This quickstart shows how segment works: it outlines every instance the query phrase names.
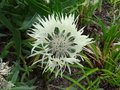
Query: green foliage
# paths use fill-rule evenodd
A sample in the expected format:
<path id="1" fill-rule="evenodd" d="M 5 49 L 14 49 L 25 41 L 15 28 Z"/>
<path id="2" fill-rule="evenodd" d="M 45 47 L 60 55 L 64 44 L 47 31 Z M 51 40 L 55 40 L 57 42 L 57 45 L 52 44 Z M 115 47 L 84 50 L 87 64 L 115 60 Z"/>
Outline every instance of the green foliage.
<path id="1" fill-rule="evenodd" d="M 114 45 L 116 41 L 118 41 L 120 37 L 120 33 L 119 28 L 120 30 L 120 24 L 118 20 L 118 23 L 113 23 L 112 21 L 112 24 L 108 27 L 106 27 L 106 26 L 98 17 L 96 18 L 94 23 L 95 23 L 100 26 L 101 29 L 103 34 L 102 35 L 101 39 L 100 41 L 96 41 L 95 43 L 88 46 L 88 50 L 87 48 L 86 51 L 88 53 L 86 53 L 88 57 L 87 59 L 85 59 L 87 63 L 88 63 L 91 68 L 99 67 L 101 72 L 102 72 L 101 75 L 102 76 L 101 80 L 106 80 L 107 82 L 112 84 L 115 85 L 119 86 L 120 85 L 119 72 L 119 63 L 118 65 L 120 58 L 120 50 L 119 52 L 120 48 L 116 48 L 116 45 Z M 94 62 L 95 60 L 95 62 L 96 63 L 92 64 L 93 63 L 89 58 L 91 58 L 92 58 Z M 85 54 L 84 56 L 86 56 Z"/>
<path id="2" fill-rule="evenodd" d="M 0 11 L 0 21 L 11 31 L 13 36 L 13 40 L 15 44 L 18 57 L 21 55 L 21 39 L 20 32 L 13 27 L 12 25 L 4 15 L 4 13 L 3 15 Z"/>
<path id="3" fill-rule="evenodd" d="M 64 13 L 68 14 L 72 13 L 76 15 L 76 17 L 79 16 L 78 24 L 77 28 L 81 27 L 86 26 L 93 23 L 100 28 L 102 35 L 100 36 L 97 35 L 94 39 L 94 43 L 88 46 L 87 46 L 85 51 L 80 53 L 84 57 L 85 63 L 85 67 L 81 67 L 77 65 L 71 65 L 71 67 L 79 69 L 80 70 L 76 73 L 72 74 L 73 76 L 75 75 L 79 75 L 81 76 L 76 79 L 75 79 L 67 75 L 63 74 L 63 78 L 64 78 L 68 80 L 73 84 L 60 89 L 67 90 L 77 90 L 77 88 L 73 87 L 76 85 L 80 88 L 84 90 L 103 90 L 100 86 L 103 82 L 120 87 L 120 64 L 119 66 L 120 58 L 120 44 L 118 44 L 120 41 L 120 8 L 119 3 L 120 5 L 120 0 L 105 0 L 109 3 L 110 3 L 112 8 L 114 9 L 107 13 L 112 16 L 112 18 L 110 22 L 110 25 L 106 25 L 104 21 L 102 21 L 99 17 L 94 14 L 95 10 L 99 11 L 98 12 L 102 10 L 102 1 L 104 0 L 99 0 L 98 3 L 94 4 L 89 1 L 94 1 L 92 0 L 50 0 L 50 3 L 48 4 L 43 0 L 1 0 L 0 3 L 0 40 L 1 40 L 0 44 L 1 45 L 3 45 L 3 50 L 0 46 L 0 57 L 7 60 L 7 57 L 11 59 L 13 58 L 8 55 L 12 55 L 11 54 L 16 57 L 15 60 L 9 61 L 10 65 L 14 64 L 13 65 L 11 69 L 11 73 L 7 78 L 7 80 L 12 82 L 15 86 L 12 90 L 33 90 L 37 87 L 34 86 L 37 81 L 39 80 L 39 76 L 45 77 L 44 81 L 49 83 L 53 80 L 55 80 L 54 76 L 51 77 L 49 73 L 42 74 L 42 72 L 35 77 L 31 79 L 32 75 L 30 74 L 35 71 L 33 70 L 40 67 L 41 66 L 32 66 L 32 63 L 36 61 L 38 59 L 42 57 L 39 55 L 33 58 L 26 58 L 30 55 L 30 51 L 32 47 L 29 42 L 34 41 L 34 39 L 33 38 L 29 38 L 26 34 L 26 30 L 28 30 L 36 20 L 36 18 L 39 14 L 43 18 L 49 14 L 55 13 L 59 14 Z M 87 83 L 86 87 L 81 81 L 85 81 Z M 55 71 L 52 73 L 56 73 Z M 89 77 L 94 76 L 91 78 Z"/>

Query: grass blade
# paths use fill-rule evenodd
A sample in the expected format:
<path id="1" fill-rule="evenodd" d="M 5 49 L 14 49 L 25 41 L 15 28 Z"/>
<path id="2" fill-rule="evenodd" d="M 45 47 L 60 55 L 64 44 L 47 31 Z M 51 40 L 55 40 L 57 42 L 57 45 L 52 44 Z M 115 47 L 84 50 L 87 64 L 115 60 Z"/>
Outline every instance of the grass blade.
<path id="1" fill-rule="evenodd" d="M 0 12 L 0 20 L 3 25 L 5 25 L 5 27 L 9 29 L 12 33 L 13 37 L 13 40 L 15 44 L 18 57 L 21 56 L 21 36 L 19 31 L 15 29 L 9 21 L 4 15 L 4 14 Z"/>

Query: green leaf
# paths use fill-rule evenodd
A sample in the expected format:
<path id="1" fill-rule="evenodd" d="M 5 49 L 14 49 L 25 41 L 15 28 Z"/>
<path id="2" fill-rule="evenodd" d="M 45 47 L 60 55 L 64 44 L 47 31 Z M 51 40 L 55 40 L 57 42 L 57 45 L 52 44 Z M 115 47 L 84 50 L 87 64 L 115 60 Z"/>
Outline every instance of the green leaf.
<path id="1" fill-rule="evenodd" d="M 8 35 L 0 33 L 0 37 L 4 37 Z"/>
<path id="2" fill-rule="evenodd" d="M 36 88 L 37 87 L 32 86 L 32 87 L 25 86 L 21 86 L 19 87 L 15 87 L 11 89 L 14 90 L 32 90 Z"/>
<path id="3" fill-rule="evenodd" d="M 3 51 L 0 55 L 1 58 L 5 58 L 8 54 L 9 52 L 10 51 L 7 50 Z"/>
<path id="4" fill-rule="evenodd" d="M 13 40 L 15 44 L 18 57 L 21 56 L 21 36 L 19 31 L 15 29 L 9 21 L 4 15 L 4 14 L 0 12 L 0 20 L 3 25 L 7 27 L 5 28 L 7 28 L 11 31 L 13 36 Z"/>
<path id="5" fill-rule="evenodd" d="M 102 88 L 98 88 L 95 90 L 105 90 Z"/>
<path id="6" fill-rule="evenodd" d="M 106 37 L 104 35 L 108 35 L 105 33 L 107 33 L 107 29 L 104 22 L 98 17 L 96 16 L 95 15 L 96 19 L 95 20 L 91 20 L 92 22 L 100 26 L 102 31 L 103 32 L 103 37 Z"/>
<path id="7" fill-rule="evenodd" d="M 33 8 L 35 9 L 33 10 L 37 10 L 35 11 L 44 15 L 46 14 L 50 14 L 51 12 L 50 8 L 48 7 L 44 4 L 39 1 L 39 2 L 36 0 L 26 0 L 30 7 L 31 6 Z"/>
<path id="8" fill-rule="evenodd" d="M 77 80 L 75 81 L 78 82 L 79 82 L 85 78 L 87 78 L 85 77 L 99 70 L 98 68 L 94 68 L 96 69 L 91 69 L 87 71 L 86 70 L 86 75 L 82 74 L 84 75 L 82 76 Z M 76 84 L 74 83 L 70 85 L 69 88 L 74 86 Z"/>
<path id="9" fill-rule="evenodd" d="M 9 51 L 8 49 L 12 46 L 13 46 L 13 42 L 11 40 L 8 44 L 7 42 L 7 46 L 6 44 L 0 55 L 0 57 L 4 58 L 8 55 Z"/>
<path id="10" fill-rule="evenodd" d="M 32 8 L 30 8 L 28 13 L 25 18 L 22 25 L 19 29 L 20 30 L 25 30 L 31 27 L 31 26 L 36 19 L 36 18 L 38 14 L 36 13 L 35 12 Z"/>
<path id="11" fill-rule="evenodd" d="M 86 90 L 84 86 L 79 83 L 75 80 L 71 78 L 70 77 L 63 74 L 62 76 L 75 84 L 81 88 L 82 90 Z M 53 71 L 53 73 L 56 73 L 56 71 Z M 58 75 L 61 75 L 59 72 Z M 71 88 L 70 86 L 69 88 Z"/>
<path id="12" fill-rule="evenodd" d="M 20 67 L 19 62 L 16 62 L 16 66 L 12 69 L 12 73 L 13 73 L 11 82 L 14 84 L 16 83 L 16 82 L 19 78 L 18 79 L 19 75 Z"/>
<path id="13" fill-rule="evenodd" d="M 64 89 L 62 90 L 79 90 L 77 88 L 73 87 Z"/>

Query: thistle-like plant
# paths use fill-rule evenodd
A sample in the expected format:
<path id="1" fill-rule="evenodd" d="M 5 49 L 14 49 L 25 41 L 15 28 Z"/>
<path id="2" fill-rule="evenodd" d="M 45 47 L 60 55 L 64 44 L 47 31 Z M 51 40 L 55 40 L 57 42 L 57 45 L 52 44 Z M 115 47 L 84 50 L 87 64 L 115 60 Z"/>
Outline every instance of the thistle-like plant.
<path id="1" fill-rule="evenodd" d="M 81 57 L 80 52 L 87 44 L 90 44 L 92 39 L 87 36 L 83 35 L 82 34 L 84 28 L 77 30 L 75 20 L 74 14 L 73 16 L 72 14 L 67 16 L 61 15 L 60 18 L 57 14 L 56 18 L 54 14 L 53 15 L 49 15 L 48 18 L 46 16 L 44 19 L 39 16 L 37 18 L 38 21 L 37 22 L 33 24 L 33 29 L 32 27 L 29 31 L 28 29 L 28 35 L 37 40 L 35 41 L 34 41 L 32 45 L 33 47 L 31 51 L 31 55 L 29 56 L 42 55 L 42 56 L 43 57 L 36 61 L 39 62 L 43 65 L 41 66 L 45 65 L 44 72 L 51 70 L 51 73 L 53 70 L 57 71 L 56 75 L 56 77 L 59 72 L 62 74 L 65 70 L 67 66 L 68 69 L 70 74 L 71 72 L 69 64 L 77 64 L 81 66 L 80 61 L 81 61 L 80 58 L 76 58 L 79 56 Z"/>

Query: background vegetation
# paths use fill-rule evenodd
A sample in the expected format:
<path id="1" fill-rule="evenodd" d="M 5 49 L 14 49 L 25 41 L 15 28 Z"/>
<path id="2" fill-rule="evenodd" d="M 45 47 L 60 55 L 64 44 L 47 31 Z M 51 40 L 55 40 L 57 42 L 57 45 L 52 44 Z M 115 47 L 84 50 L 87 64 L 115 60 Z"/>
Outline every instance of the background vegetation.
<path id="1" fill-rule="evenodd" d="M 57 90 L 99 90 L 117 90 L 120 86 L 120 0 L 99 0 L 96 2 L 94 2 L 98 0 L 50 0 L 50 3 L 46 3 L 46 1 L 42 0 L 1 0 L 0 3 L 0 56 L 6 63 L 8 60 L 10 66 L 12 67 L 11 74 L 5 79 L 12 82 L 16 86 L 11 90 L 52 90 L 50 89 Z M 32 58 L 27 58 L 29 57 L 32 46 L 28 43 L 34 40 L 26 34 L 26 30 L 28 30 L 36 19 L 36 17 L 38 14 L 42 17 L 46 16 L 53 13 L 65 13 L 69 14 L 72 13 L 76 15 L 76 17 L 79 16 L 77 26 L 78 30 L 79 29 L 84 26 L 86 26 L 84 34 L 89 35 L 93 38 L 95 42 L 87 47 L 80 53 L 85 57 L 85 61 L 83 62 L 84 68 L 77 65 L 71 65 L 71 68 L 76 71 L 70 75 L 66 72 L 63 76 L 62 80 L 69 84 L 66 85 L 64 82 L 61 86 L 61 77 L 55 78 L 54 75 L 55 71 L 53 74 L 48 73 L 42 74 L 42 69 L 39 65 L 31 66 L 33 62 L 37 60 L 39 56 Z M 54 83 L 58 80 L 58 84 Z"/>

